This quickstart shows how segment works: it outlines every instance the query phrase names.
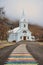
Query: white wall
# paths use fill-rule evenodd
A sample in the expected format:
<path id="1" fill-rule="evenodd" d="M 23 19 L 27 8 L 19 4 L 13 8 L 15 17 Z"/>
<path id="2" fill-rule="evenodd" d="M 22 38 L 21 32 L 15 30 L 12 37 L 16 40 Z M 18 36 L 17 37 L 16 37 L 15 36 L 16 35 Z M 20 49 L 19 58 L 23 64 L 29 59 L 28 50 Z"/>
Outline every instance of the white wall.
<path id="1" fill-rule="evenodd" d="M 9 34 L 8 41 L 8 42 L 12 42 L 12 41 L 17 39 L 15 39 L 15 35 L 16 34 L 13 33 Z"/>
<path id="2" fill-rule="evenodd" d="M 21 29 L 28 29 L 28 23 L 26 22 L 20 22 L 20 24 L 19 25 Z M 26 27 L 24 27 L 24 25 L 25 23 Z"/>
<path id="3" fill-rule="evenodd" d="M 19 32 L 17 36 L 17 41 L 23 40 L 23 37 L 21 40 L 20 37 L 22 36 L 22 32 Z"/>
<path id="4" fill-rule="evenodd" d="M 19 33 L 18 31 L 17 40 L 16 38 L 17 42 L 24 39 L 23 38 L 25 35 L 26 37 L 26 39 L 29 40 L 31 40 L 31 31 L 30 33 L 27 29 L 27 33 L 23 33 L 23 31 L 22 29 Z M 22 39 L 19 38 L 22 36 Z M 29 39 L 28 38 L 29 36 Z"/>

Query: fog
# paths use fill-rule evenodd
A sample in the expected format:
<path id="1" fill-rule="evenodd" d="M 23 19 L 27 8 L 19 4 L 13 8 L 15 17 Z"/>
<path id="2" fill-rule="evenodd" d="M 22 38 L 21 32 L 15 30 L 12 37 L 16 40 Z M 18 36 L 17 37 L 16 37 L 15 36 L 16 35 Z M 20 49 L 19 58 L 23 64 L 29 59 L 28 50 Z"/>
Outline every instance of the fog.
<path id="1" fill-rule="evenodd" d="M 23 9 L 24 10 L 25 14 L 29 21 L 29 23 L 33 24 L 37 24 L 43 26 L 43 0 L 0 0 L 0 7 L 4 7 L 5 8 L 5 12 L 7 16 L 8 17 L 14 20 L 17 18 L 17 19 L 21 17 Z"/>

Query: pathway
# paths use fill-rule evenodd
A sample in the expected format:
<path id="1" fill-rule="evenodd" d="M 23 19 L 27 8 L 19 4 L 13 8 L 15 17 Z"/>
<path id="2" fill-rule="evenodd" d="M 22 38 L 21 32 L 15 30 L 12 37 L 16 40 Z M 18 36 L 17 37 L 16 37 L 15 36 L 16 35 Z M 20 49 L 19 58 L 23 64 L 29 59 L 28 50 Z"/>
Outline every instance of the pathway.
<path id="1" fill-rule="evenodd" d="M 12 52 L 7 60 L 4 65 L 38 65 L 37 61 L 34 59 L 32 55 L 28 52 L 26 48 L 26 44 L 22 44 L 20 45 L 16 48 L 12 51 L 14 52 Z"/>

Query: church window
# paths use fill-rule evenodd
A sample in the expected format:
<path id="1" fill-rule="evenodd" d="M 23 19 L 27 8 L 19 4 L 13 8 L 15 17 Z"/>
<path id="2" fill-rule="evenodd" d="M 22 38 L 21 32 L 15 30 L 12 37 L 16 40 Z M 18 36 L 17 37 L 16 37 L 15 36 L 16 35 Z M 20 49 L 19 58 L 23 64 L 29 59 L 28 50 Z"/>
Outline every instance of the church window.
<path id="1" fill-rule="evenodd" d="M 4 14 L 4 12 L 1 13 Z"/>
<path id="2" fill-rule="evenodd" d="M 30 38 L 28 37 L 27 37 L 28 39 Z"/>
<path id="3" fill-rule="evenodd" d="M 24 26 L 25 27 L 26 27 L 25 23 Z"/>
<path id="4" fill-rule="evenodd" d="M 23 33 L 27 33 L 24 29 Z"/>
<path id="5" fill-rule="evenodd" d="M 22 39 L 22 36 L 19 38 Z"/>

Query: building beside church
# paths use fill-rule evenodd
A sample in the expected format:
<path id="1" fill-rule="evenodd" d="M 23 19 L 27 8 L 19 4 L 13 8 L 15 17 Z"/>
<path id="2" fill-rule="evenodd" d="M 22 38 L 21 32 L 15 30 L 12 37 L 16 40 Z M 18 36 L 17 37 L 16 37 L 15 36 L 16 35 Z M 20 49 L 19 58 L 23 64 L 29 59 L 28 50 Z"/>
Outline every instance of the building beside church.
<path id="1" fill-rule="evenodd" d="M 11 42 L 16 41 L 17 42 L 23 40 L 35 41 L 35 37 L 31 35 L 32 33 L 28 28 L 28 22 L 24 14 L 24 12 L 20 20 L 19 21 L 19 27 L 13 29 L 8 31 L 8 42 Z"/>

